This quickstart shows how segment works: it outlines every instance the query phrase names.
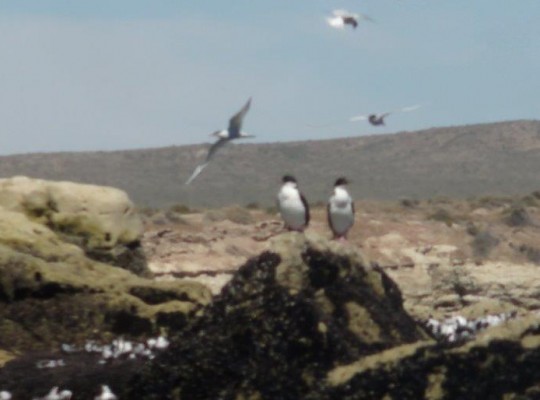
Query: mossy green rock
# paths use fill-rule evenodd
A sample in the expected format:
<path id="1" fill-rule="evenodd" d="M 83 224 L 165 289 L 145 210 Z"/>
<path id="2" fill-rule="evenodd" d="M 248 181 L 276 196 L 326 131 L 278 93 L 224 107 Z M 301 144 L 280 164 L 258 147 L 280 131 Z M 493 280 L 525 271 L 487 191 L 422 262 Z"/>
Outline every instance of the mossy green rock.
<path id="1" fill-rule="evenodd" d="M 175 327 L 180 324 L 179 319 L 185 319 L 199 307 L 208 303 L 212 296 L 207 288 L 194 282 L 157 282 L 138 277 L 126 270 L 95 261 L 87 257 L 82 249 L 73 244 L 64 242 L 57 234 L 40 223 L 29 220 L 24 214 L 0 208 L 0 349 L 21 352 L 29 350 L 57 348 L 60 343 L 79 343 L 92 338 L 105 340 L 116 334 L 138 335 L 158 332 L 160 328 L 169 326 L 170 315 L 176 316 Z"/>
<path id="2" fill-rule="evenodd" d="M 42 224 L 54 231 L 63 239 L 81 247 L 88 256 L 96 260 L 123 267 L 141 275 L 148 274 L 145 257 L 138 243 L 144 231 L 142 221 L 126 193 L 116 188 L 68 182 L 59 182 L 21 177 L 0 179 L 0 205 L 9 210 L 21 212 L 34 221 Z"/>
<path id="3" fill-rule="evenodd" d="M 222 292 L 205 310 L 203 315 L 173 337 L 171 347 L 148 366 L 129 386 L 121 398 L 156 399 L 235 399 L 248 398 L 271 399 L 301 399 L 319 386 L 328 371 L 337 365 L 396 346 L 427 338 L 403 309 L 400 291 L 383 271 L 371 267 L 356 250 L 313 236 L 291 233 L 276 238 L 270 250 L 251 260 L 242 266 Z"/>

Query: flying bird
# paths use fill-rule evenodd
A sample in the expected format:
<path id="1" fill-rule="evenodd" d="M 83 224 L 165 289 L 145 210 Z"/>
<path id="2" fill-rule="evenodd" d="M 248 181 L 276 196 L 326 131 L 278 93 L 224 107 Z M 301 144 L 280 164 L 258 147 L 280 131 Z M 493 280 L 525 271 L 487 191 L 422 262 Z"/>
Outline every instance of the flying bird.
<path id="1" fill-rule="evenodd" d="M 366 115 L 361 115 L 350 117 L 349 121 L 353 122 L 363 120 L 367 120 L 371 125 L 376 126 L 381 126 L 385 125 L 385 118 L 393 113 L 400 112 L 408 112 L 416 110 L 422 106 L 419 105 L 404 107 L 400 109 L 392 111 L 380 113 L 374 113 Z"/>
<path id="2" fill-rule="evenodd" d="M 345 186 L 350 182 L 344 177 L 340 177 L 335 181 L 333 193 L 328 201 L 327 212 L 328 223 L 333 233 L 335 239 L 339 239 L 346 240 L 346 235 L 353 225 L 355 218 L 355 210 L 354 203 Z"/>
<path id="3" fill-rule="evenodd" d="M 412 106 L 404 107 L 400 109 L 392 111 L 381 113 L 375 113 L 363 115 L 354 116 L 349 118 L 349 122 L 354 122 L 362 120 L 367 120 L 370 124 L 374 126 L 378 126 L 385 125 L 385 118 L 390 115 L 394 113 L 401 112 L 408 112 L 413 111 L 419 109 L 422 105 L 414 105 Z M 319 128 L 333 126 L 341 124 L 346 123 L 346 121 L 342 120 L 323 124 L 307 124 L 307 126 L 314 128 Z"/>
<path id="4" fill-rule="evenodd" d="M 308 225 L 310 220 L 309 206 L 303 194 L 299 191 L 296 179 L 290 175 L 285 175 L 282 179 L 283 184 L 277 196 L 278 208 L 287 229 L 291 231 L 296 231 L 303 232 Z"/>
<path id="5" fill-rule="evenodd" d="M 332 15 L 326 18 L 327 23 L 332 27 L 338 29 L 343 29 L 347 25 L 349 25 L 356 29 L 360 20 L 366 20 L 374 23 L 373 19 L 366 15 L 358 13 L 352 13 L 342 9 L 332 10 Z"/>
<path id="6" fill-rule="evenodd" d="M 204 162 L 196 167 L 194 171 L 185 184 L 188 185 L 197 177 L 208 164 L 218 149 L 222 147 L 230 141 L 241 138 L 250 138 L 255 136 L 241 131 L 243 120 L 249 109 L 251 104 L 251 99 L 250 97 L 246 103 L 240 111 L 230 118 L 228 128 L 226 129 L 214 132 L 210 135 L 219 138 L 209 149 L 206 158 Z"/>

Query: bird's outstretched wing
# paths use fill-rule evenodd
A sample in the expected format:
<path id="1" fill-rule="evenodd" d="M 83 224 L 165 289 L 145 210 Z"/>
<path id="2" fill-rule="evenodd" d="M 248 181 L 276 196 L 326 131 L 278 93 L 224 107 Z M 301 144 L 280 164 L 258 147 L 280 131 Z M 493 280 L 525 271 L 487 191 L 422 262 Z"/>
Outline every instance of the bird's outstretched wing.
<path id="1" fill-rule="evenodd" d="M 206 161 L 205 159 L 205 164 L 209 163 L 209 162 L 217 150 L 227 143 L 230 140 L 227 138 L 221 138 L 213 144 L 210 148 L 207 154 Z"/>
<path id="2" fill-rule="evenodd" d="M 349 119 L 350 122 L 353 122 L 363 120 L 367 120 L 369 116 L 370 115 L 357 115 L 359 116 L 354 116 Z"/>
<path id="3" fill-rule="evenodd" d="M 375 21 L 374 19 L 369 16 L 368 15 L 359 13 L 354 15 L 358 18 L 356 19 L 361 19 L 374 23 Z"/>
<path id="4" fill-rule="evenodd" d="M 304 195 L 300 192 L 300 197 L 302 202 L 304 206 L 305 228 L 306 227 L 309 225 L 310 219 L 310 214 L 309 205 Z"/>
<path id="5" fill-rule="evenodd" d="M 339 124 L 343 124 L 344 122 L 342 119 L 341 121 L 337 121 L 324 123 L 320 124 L 311 124 L 313 123 L 306 124 L 308 127 L 313 128 L 321 128 L 339 125 Z"/>
<path id="6" fill-rule="evenodd" d="M 422 105 L 420 104 L 416 104 L 418 105 L 409 106 L 401 108 L 399 111 L 403 112 L 407 112 L 414 111 L 422 107 Z"/>
<path id="7" fill-rule="evenodd" d="M 189 178 L 185 183 L 185 185 L 189 185 L 203 170 L 208 164 L 207 162 L 204 163 L 197 166 L 192 174 Z"/>
<path id="8" fill-rule="evenodd" d="M 231 138 L 237 137 L 241 130 L 243 119 L 250 107 L 251 101 L 251 96 L 246 103 L 240 111 L 236 113 L 233 117 L 230 118 L 229 123 L 228 130 Z"/>
<path id="9" fill-rule="evenodd" d="M 204 168 L 208 165 L 216 151 L 230 140 L 226 138 L 221 138 L 213 144 L 208 151 L 205 161 L 201 164 L 197 166 L 192 174 L 185 184 L 188 185 L 201 173 Z"/>
<path id="10" fill-rule="evenodd" d="M 375 115 L 379 118 L 385 118 L 391 114 L 399 112 L 408 112 L 413 111 L 418 109 L 422 106 L 420 105 L 412 105 L 414 106 L 409 106 L 394 110 L 381 113 L 377 113 L 365 115 L 360 115 L 352 117 L 348 120 L 352 122 L 362 120 L 366 120 L 368 119 L 370 115 Z"/>

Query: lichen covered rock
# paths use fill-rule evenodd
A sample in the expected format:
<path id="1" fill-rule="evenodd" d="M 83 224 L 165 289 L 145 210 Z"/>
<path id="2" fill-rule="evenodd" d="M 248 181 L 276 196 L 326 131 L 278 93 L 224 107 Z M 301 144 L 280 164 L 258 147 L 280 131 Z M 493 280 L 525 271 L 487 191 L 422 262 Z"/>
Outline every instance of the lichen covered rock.
<path id="1" fill-rule="evenodd" d="M 32 220 L 46 226 L 58 234 L 63 240 L 68 241 L 82 248 L 90 258 L 128 269 L 137 274 L 148 274 L 145 258 L 139 244 L 143 231 L 142 221 L 126 193 L 116 188 L 68 182 L 59 182 L 21 177 L 0 179 L 0 205 L 9 210 L 23 213 Z"/>
<path id="2" fill-rule="evenodd" d="M 173 315 L 175 328 L 199 307 L 211 301 L 211 294 L 207 288 L 195 282 L 157 282 L 138 277 L 128 271 L 98 262 L 88 258 L 83 250 L 75 245 L 64 241 L 54 232 L 40 223 L 32 221 L 22 213 L 0 208 L 0 349 L 12 352 L 56 348 L 62 343 L 79 343 L 90 338 L 105 339 L 118 334 L 135 335 L 154 332 L 169 325 Z"/>

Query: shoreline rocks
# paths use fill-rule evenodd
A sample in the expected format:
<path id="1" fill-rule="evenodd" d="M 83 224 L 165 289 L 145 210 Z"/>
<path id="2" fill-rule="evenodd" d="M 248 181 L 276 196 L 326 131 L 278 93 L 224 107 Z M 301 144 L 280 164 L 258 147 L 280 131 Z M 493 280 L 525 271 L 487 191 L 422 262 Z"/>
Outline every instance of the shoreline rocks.
<path id="1" fill-rule="evenodd" d="M 56 182 L 19 176 L 11 178 L 0 179 L 0 204 L 4 209 L 24 214 L 31 220 L 46 226 L 57 234 L 61 240 L 74 244 L 83 249 L 87 256 L 96 260 L 127 269 L 139 275 L 150 275 L 140 243 L 143 232 L 143 223 L 133 204 L 125 192 L 115 188 L 69 182 Z"/>

